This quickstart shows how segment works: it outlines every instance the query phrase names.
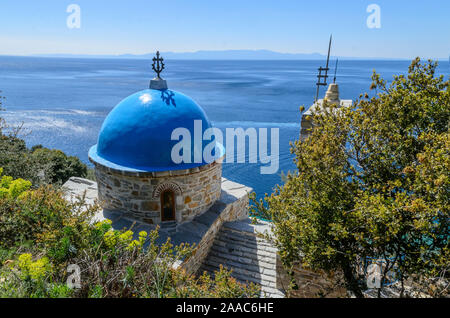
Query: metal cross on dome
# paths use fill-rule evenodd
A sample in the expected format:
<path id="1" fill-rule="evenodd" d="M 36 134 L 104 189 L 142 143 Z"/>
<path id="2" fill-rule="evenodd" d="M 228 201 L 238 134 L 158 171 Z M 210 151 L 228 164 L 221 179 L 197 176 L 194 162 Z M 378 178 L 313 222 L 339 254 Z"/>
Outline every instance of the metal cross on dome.
<path id="1" fill-rule="evenodd" d="M 164 60 L 160 55 L 159 51 L 156 52 L 156 57 L 153 58 L 152 61 L 153 59 L 152 69 L 156 72 L 158 80 L 159 79 L 161 79 L 160 74 L 164 69 L 165 68 L 165 64 L 163 62 Z"/>

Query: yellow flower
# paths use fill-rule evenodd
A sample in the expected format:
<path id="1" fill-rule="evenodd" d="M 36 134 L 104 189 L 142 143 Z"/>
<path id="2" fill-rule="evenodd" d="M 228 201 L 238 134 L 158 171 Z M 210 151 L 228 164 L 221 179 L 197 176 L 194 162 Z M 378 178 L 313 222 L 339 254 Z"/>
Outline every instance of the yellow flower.
<path id="1" fill-rule="evenodd" d="M 29 273 L 31 278 L 35 280 L 38 280 L 43 277 L 49 272 L 50 268 L 48 258 L 45 257 L 31 263 L 29 266 Z"/>
<path id="2" fill-rule="evenodd" d="M 20 269 L 24 270 L 28 270 L 29 267 L 32 262 L 32 255 L 28 253 L 26 253 L 20 255 L 18 261 L 19 259 L 19 264 L 18 264 Z"/>
<path id="3" fill-rule="evenodd" d="M 129 230 L 119 235 L 119 241 L 123 244 L 129 244 L 131 241 L 133 237 L 133 232 L 130 230 Z"/>
<path id="4" fill-rule="evenodd" d="M 126 249 L 130 251 L 132 251 L 135 247 L 141 248 L 145 242 L 147 238 L 148 234 L 146 231 L 141 231 L 139 234 L 139 240 L 134 240 L 129 243 Z M 126 234 L 128 237 L 132 232 L 130 231 L 128 231 L 123 234 Z M 126 233 L 129 232 L 131 233 Z"/>
<path id="5" fill-rule="evenodd" d="M 147 238 L 148 234 L 146 231 L 141 231 L 139 234 L 139 241 L 142 246 L 145 242 Z"/>
<path id="6" fill-rule="evenodd" d="M 140 248 L 142 244 L 139 242 L 141 241 L 133 240 L 127 247 L 126 249 L 129 251 L 135 250 L 133 249 L 137 247 Z"/>
<path id="7" fill-rule="evenodd" d="M 32 184 L 30 181 L 24 180 L 19 178 L 19 179 L 12 181 L 9 187 L 9 193 L 12 198 L 16 198 L 19 197 L 19 196 L 30 188 Z"/>
<path id="8" fill-rule="evenodd" d="M 44 277 L 51 270 L 51 266 L 49 262 L 48 258 L 44 257 L 34 262 L 32 260 L 32 255 L 28 253 L 19 255 L 19 261 L 18 265 L 25 275 L 29 275 L 34 280 L 38 280 Z"/>
<path id="9" fill-rule="evenodd" d="M 108 229 L 111 228 L 112 222 L 111 220 L 107 219 L 104 220 L 99 222 L 95 224 L 96 229 L 100 229 L 104 227 Z"/>
<path id="10" fill-rule="evenodd" d="M 117 243 L 117 239 L 115 231 L 109 230 L 111 231 L 106 232 L 103 237 L 104 237 L 104 240 L 107 246 L 111 248 L 112 247 L 114 247 Z"/>

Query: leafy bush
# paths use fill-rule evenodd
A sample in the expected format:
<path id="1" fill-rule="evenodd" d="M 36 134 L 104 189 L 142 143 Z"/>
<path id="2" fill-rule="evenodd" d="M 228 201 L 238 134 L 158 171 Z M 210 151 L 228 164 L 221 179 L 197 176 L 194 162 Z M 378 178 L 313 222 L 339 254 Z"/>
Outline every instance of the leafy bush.
<path id="1" fill-rule="evenodd" d="M 221 269 L 212 280 L 206 273 L 199 278 L 175 268 L 175 264 L 190 256 L 195 247 L 186 245 L 174 246 L 168 241 L 162 245 L 155 244 L 158 234 L 157 230 L 147 233 L 142 231 L 136 235 L 129 229 L 118 231 L 111 228 L 111 221 L 93 222 L 93 215 L 97 210 L 97 206 L 86 207 L 82 199 L 73 203 L 65 200 L 62 193 L 51 186 L 41 187 L 35 190 L 28 190 L 30 184 L 3 176 L 5 188 L 4 195 L 0 199 L 0 260 L 3 264 L 0 270 L 0 297 L 259 297 L 260 288 L 255 285 L 244 286 L 229 276 L 230 272 Z M 69 278 L 68 267 L 72 264 L 78 265 L 81 271 L 81 288 L 71 288 L 66 284 Z M 18 184 L 13 192 L 8 191 L 13 184 Z"/>
<path id="2" fill-rule="evenodd" d="M 25 141 L 16 137 L 4 135 L 0 134 L 0 166 L 4 168 L 4 173 L 14 178 L 22 178 L 30 181 L 34 184 L 39 184 L 41 181 L 39 175 L 39 169 L 36 168 L 36 165 L 29 153 L 26 146 Z"/>
<path id="3" fill-rule="evenodd" d="M 32 191 L 25 191 L 31 186 L 31 182 L 20 179 L 14 180 L 11 177 L 3 176 L 0 191 L 3 195 L 0 196 L 0 247 L 11 247 L 18 243 L 29 240 L 38 241 L 40 237 L 61 231 L 65 226 L 77 223 L 82 224 L 88 220 L 96 210 L 95 206 L 85 209 L 78 203 L 68 203 L 63 197 L 63 193 L 55 189 L 51 186 L 44 186 Z"/>
<path id="4" fill-rule="evenodd" d="M 45 148 L 41 146 L 36 146 L 31 149 L 27 148 L 24 140 L 14 136 L 0 135 L 0 164 L 4 169 L 4 173 L 15 178 L 22 178 L 32 181 L 33 185 L 38 186 L 42 184 L 60 184 L 66 182 L 71 176 L 82 177 L 86 177 L 88 172 L 87 166 L 80 161 L 77 157 L 69 156 L 59 150 L 53 150 Z"/>
<path id="5" fill-rule="evenodd" d="M 0 168 L 0 198 L 4 198 L 9 197 L 14 199 L 16 198 L 31 187 L 31 183 L 32 182 L 21 179 L 17 179 L 15 181 L 12 177 L 8 176 L 2 176 L 3 170 L 3 168 Z"/>
<path id="6" fill-rule="evenodd" d="M 80 177 L 87 177 L 87 166 L 80 161 L 77 157 L 72 156 L 68 156 L 63 152 L 59 150 L 51 150 L 40 146 L 36 146 L 31 149 L 31 155 L 34 162 L 36 162 L 37 167 L 41 168 L 48 180 L 52 183 L 65 183 L 71 176 Z"/>

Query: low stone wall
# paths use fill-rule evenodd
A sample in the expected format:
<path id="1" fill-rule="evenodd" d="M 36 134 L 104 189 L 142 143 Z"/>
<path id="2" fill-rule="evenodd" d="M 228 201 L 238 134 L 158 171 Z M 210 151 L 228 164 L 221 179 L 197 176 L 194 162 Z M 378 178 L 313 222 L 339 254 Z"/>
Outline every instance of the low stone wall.
<path id="1" fill-rule="evenodd" d="M 211 208 L 210 210 L 203 215 L 203 219 L 209 224 L 204 224 L 210 227 L 203 236 L 200 242 L 198 243 L 194 253 L 191 257 L 181 264 L 181 268 L 185 269 L 188 273 L 193 274 L 198 272 L 209 252 L 211 247 L 223 224 L 230 221 L 243 220 L 248 218 L 248 202 L 249 204 L 248 194 L 252 189 L 240 185 L 242 188 L 240 195 L 228 200 L 222 197 L 219 203 Z M 230 193 L 225 191 L 227 190 L 223 183 L 225 194 L 229 194 Z M 237 183 L 231 183 L 235 185 Z"/>
<path id="2" fill-rule="evenodd" d="M 123 212 L 124 216 L 150 224 L 159 224 L 161 220 L 161 203 L 160 194 L 167 189 L 174 191 L 176 204 L 175 211 L 176 222 L 180 223 L 191 220 L 196 216 L 208 210 L 220 196 L 222 169 L 220 160 L 207 165 L 187 170 L 156 172 L 129 172 L 116 170 L 106 167 L 94 162 L 98 186 L 99 198 L 100 203 L 104 209 Z"/>

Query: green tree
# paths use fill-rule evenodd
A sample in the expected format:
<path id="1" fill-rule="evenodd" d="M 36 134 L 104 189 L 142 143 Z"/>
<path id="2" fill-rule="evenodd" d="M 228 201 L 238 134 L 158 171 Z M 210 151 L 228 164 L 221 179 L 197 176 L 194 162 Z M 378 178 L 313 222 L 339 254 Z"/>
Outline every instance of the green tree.
<path id="1" fill-rule="evenodd" d="M 31 157 L 27 148 L 24 140 L 12 135 L 0 134 L 0 167 L 3 167 L 6 174 L 15 178 L 21 178 L 29 180 L 36 184 L 40 182 L 38 171 L 35 166 L 35 163 Z"/>
<path id="2" fill-rule="evenodd" d="M 393 82 L 389 85 L 378 75 L 373 73 L 371 90 L 375 90 L 374 97 L 361 96 L 351 108 L 342 108 L 326 103 L 311 116 L 314 126 L 310 136 L 302 142 L 297 140 L 291 150 L 295 154 L 298 173 L 289 175 L 285 184 L 263 200 L 255 203 L 255 212 L 273 220 L 274 226 L 273 239 L 279 248 L 281 258 L 287 269 L 297 262 L 310 269 L 342 273 L 346 287 L 360 298 L 366 285 L 366 274 L 360 270 L 362 261 L 368 258 L 378 258 L 386 260 L 381 283 L 392 268 L 396 267 L 403 297 L 406 281 L 420 290 L 433 293 L 429 288 L 433 283 L 432 278 L 446 276 L 450 265 L 449 244 L 450 137 L 449 133 L 450 101 L 449 81 L 435 75 L 437 64 L 431 61 L 423 65 L 417 57 L 410 66 L 407 75 L 394 76 Z M 417 284 L 412 284 L 411 279 L 417 279 Z"/>
<path id="3" fill-rule="evenodd" d="M 72 156 L 68 156 L 62 151 L 45 148 L 39 145 L 32 148 L 28 149 L 24 140 L 14 135 L 0 135 L 0 167 L 4 167 L 4 173 L 15 178 L 22 178 L 32 181 L 33 185 L 37 187 L 42 184 L 51 183 L 53 184 L 58 183 L 60 184 L 66 182 L 71 176 L 82 177 L 87 177 L 87 166 L 76 157 Z"/>
<path id="4" fill-rule="evenodd" d="M 46 178 L 52 183 L 65 183 L 71 176 L 82 177 L 86 177 L 88 171 L 86 165 L 81 162 L 79 158 L 72 156 L 68 156 L 63 152 L 59 150 L 53 150 L 45 148 L 41 146 L 36 146 L 31 149 L 31 156 L 37 167 L 44 173 Z"/>

